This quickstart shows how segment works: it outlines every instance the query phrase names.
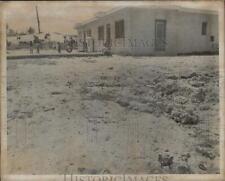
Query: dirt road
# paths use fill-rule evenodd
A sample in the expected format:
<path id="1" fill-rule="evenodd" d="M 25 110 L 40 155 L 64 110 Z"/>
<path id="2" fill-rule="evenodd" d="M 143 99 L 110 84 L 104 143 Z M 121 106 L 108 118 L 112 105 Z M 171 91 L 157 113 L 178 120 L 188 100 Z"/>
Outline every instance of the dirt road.
<path id="1" fill-rule="evenodd" d="M 42 59 L 8 60 L 7 71 L 8 133 L 8 173 L 19 174 L 109 174 L 134 173 L 138 174 L 161 173 L 219 173 L 219 167 L 219 103 L 218 56 L 157 57 L 128 57 L 115 56 L 109 57 Z M 159 159 L 159 155 L 173 157 L 170 168 L 166 166 L 161 167 L 162 160 Z"/>

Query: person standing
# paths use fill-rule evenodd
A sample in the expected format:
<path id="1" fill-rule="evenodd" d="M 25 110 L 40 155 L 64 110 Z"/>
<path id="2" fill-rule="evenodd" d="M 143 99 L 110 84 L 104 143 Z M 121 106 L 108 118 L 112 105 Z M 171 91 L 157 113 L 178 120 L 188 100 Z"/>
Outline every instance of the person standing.
<path id="1" fill-rule="evenodd" d="M 33 43 L 34 42 L 30 41 L 30 54 L 33 54 Z"/>
<path id="2" fill-rule="evenodd" d="M 40 51 L 40 42 L 38 40 L 37 45 L 37 52 L 39 55 Z"/>
<path id="3" fill-rule="evenodd" d="M 40 53 L 40 49 L 41 43 L 39 37 L 35 36 L 34 38 L 34 42 L 37 49 L 37 53 L 39 54 Z"/>
<path id="4" fill-rule="evenodd" d="M 57 45 L 58 53 L 61 53 L 61 46 L 60 42 L 57 42 Z"/>

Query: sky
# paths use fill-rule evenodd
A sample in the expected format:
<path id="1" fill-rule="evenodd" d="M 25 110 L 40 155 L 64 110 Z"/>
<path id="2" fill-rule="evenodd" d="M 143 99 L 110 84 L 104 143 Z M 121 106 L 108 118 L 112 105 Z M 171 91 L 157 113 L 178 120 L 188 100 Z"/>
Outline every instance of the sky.
<path id="1" fill-rule="evenodd" d="M 187 1 L 183 2 L 177 1 L 170 2 L 154 1 L 150 2 L 138 1 L 134 2 L 128 1 L 85 1 L 87 2 L 76 1 L 46 2 L 34 2 L 19 1 L 17 2 L 7 2 L 3 3 L 6 20 L 6 22 L 9 26 L 11 28 L 18 31 L 26 31 L 30 26 L 35 28 L 37 32 L 37 24 L 35 6 L 39 6 L 38 7 L 39 16 L 41 24 L 41 32 L 58 32 L 62 33 L 75 34 L 77 33 L 74 28 L 77 23 L 81 23 L 95 16 L 96 13 L 104 11 L 108 11 L 113 8 L 118 8 L 124 6 L 141 6 L 161 4 L 165 5 L 170 4 L 200 9 L 206 9 L 217 10 L 219 5 L 215 2 L 192 2 Z"/>

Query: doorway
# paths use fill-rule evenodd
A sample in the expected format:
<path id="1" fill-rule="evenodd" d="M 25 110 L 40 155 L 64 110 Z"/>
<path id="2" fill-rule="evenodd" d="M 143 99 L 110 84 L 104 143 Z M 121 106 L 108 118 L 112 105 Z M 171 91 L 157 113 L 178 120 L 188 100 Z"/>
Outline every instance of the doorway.
<path id="1" fill-rule="evenodd" d="M 155 20 L 155 50 L 158 51 L 165 51 L 166 47 L 166 20 Z"/>
<path id="2" fill-rule="evenodd" d="M 106 47 L 109 48 L 111 47 L 111 29 L 110 24 L 107 24 L 106 27 Z"/>

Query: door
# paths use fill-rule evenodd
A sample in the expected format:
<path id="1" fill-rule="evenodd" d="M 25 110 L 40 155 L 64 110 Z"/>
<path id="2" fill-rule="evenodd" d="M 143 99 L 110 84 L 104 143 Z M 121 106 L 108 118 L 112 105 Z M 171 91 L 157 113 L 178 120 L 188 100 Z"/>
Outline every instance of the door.
<path id="1" fill-rule="evenodd" d="M 156 20 L 155 23 L 155 50 L 158 51 L 165 51 L 166 47 L 166 20 Z"/>
<path id="2" fill-rule="evenodd" d="M 106 47 L 110 48 L 111 44 L 111 31 L 110 24 L 107 24 L 106 27 Z"/>
<path id="3" fill-rule="evenodd" d="M 86 36 L 86 32 L 83 32 L 83 38 L 84 36 L 83 43 L 83 51 L 87 51 L 87 45 Z"/>

